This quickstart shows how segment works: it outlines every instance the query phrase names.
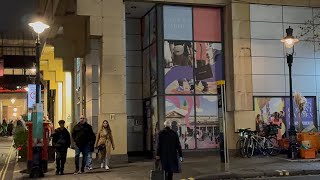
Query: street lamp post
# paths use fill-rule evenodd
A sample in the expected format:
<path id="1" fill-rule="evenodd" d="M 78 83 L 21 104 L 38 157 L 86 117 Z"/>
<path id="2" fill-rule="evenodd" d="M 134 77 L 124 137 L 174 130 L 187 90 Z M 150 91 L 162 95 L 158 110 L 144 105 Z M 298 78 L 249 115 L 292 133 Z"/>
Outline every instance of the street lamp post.
<path id="1" fill-rule="evenodd" d="M 41 108 L 42 106 L 40 100 L 41 87 L 40 84 L 40 35 L 45 29 L 49 28 L 49 26 L 41 22 L 38 21 L 33 23 L 29 23 L 29 24 L 37 34 L 36 43 L 36 104 L 35 113 L 34 111 L 35 116 L 32 124 L 32 133 L 33 145 L 32 149 L 33 153 L 32 164 L 32 168 L 30 173 L 30 177 L 43 177 L 44 173 L 42 167 L 43 166 L 42 161 L 42 141 L 43 127 L 42 121 L 43 117 L 43 113 L 39 113 L 42 111 Z"/>
<path id="2" fill-rule="evenodd" d="M 294 115 L 293 104 L 292 75 L 292 68 L 294 49 L 294 44 L 299 42 L 299 40 L 293 36 L 293 29 L 289 26 L 290 27 L 286 29 L 286 32 L 287 36 L 282 39 L 281 42 L 283 42 L 287 50 L 286 55 L 289 72 L 289 77 L 290 97 L 290 121 L 289 138 L 290 144 L 288 154 L 288 158 L 295 159 L 297 156 L 297 148 L 296 131 L 294 123 Z"/>

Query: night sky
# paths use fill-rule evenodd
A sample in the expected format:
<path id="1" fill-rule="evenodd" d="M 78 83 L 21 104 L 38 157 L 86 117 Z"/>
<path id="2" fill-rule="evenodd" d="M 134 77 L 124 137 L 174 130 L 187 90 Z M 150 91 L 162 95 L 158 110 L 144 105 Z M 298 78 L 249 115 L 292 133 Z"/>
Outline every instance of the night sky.
<path id="1" fill-rule="evenodd" d="M 31 20 L 30 20 L 32 16 L 35 12 L 36 6 L 36 0 L 0 0 L 0 31 L 18 31 L 22 30 L 29 29 L 28 24 Z"/>

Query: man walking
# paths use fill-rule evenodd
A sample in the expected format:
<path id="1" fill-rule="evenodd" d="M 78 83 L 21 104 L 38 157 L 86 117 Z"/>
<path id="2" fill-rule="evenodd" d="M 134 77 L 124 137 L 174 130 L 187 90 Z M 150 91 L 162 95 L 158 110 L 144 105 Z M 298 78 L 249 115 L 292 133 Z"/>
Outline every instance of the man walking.
<path id="1" fill-rule="evenodd" d="M 173 178 L 173 173 L 180 173 L 181 169 L 180 168 L 179 159 L 182 163 L 183 160 L 182 151 L 180 143 L 179 138 L 176 132 L 170 129 L 171 125 L 171 124 L 167 119 L 164 124 L 165 128 L 161 131 L 160 132 L 158 137 L 159 137 L 157 149 L 157 154 L 156 159 L 161 161 L 162 169 L 163 170 L 165 171 L 167 180 L 172 180 Z"/>
<path id="2" fill-rule="evenodd" d="M 58 122 L 60 127 L 56 129 L 52 135 L 53 137 L 52 141 L 56 152 L 56 175 L 64 175 L 64 166 L 66 161 L 67 151 L 70 146 L 71 142 L 70 138 L 70 134 L 66 128 L 65 127 L 65 121 L 63 120 L 61 120 Z"/>
<path id="3" fill-rule="evenodd" d="M 73 129 L 72 133 L 72 137 L 76 145 L 75 149 L 76 153 L 75 156 L 75 160 L 76 172 L 75 170 L 74 174 L 84 173 L 86 171 L 84 171 L 86 164 L 89 151 L 89 146 L 91 141 L 92 142 L 95 140 L 94 137 L 95 136 L 92 129 L 91 125 L 89 125 L 86 121 L 85 117 L 82 115 L 81 114 L 80 121 Z M 80 154 L 81 152 L 83 157 L 82 162 L 81 171 L 79 171 L 79 160 Z"/>

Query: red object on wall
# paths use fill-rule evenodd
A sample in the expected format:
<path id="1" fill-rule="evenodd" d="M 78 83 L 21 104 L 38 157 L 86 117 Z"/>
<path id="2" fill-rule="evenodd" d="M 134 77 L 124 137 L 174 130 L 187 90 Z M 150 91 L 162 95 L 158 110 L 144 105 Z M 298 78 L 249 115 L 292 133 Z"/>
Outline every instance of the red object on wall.
<path id="1" fill-rule="evenodd" d="M 218 8 L 203 8 L 199 7 L 201 8 L 193 8 L 193 12 L 194 24 L 193 22 L 194 30 L 194 40 L 197 41 L 221 41 L 221 10 Z"/>

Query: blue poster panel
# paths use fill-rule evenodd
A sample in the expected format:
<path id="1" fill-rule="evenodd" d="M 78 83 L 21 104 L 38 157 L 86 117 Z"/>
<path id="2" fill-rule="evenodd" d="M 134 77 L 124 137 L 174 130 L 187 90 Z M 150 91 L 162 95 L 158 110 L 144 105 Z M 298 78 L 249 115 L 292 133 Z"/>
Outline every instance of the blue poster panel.
<path id="1" fill-rule="evenodd" d="M 173 40 L 192 40 L 192 8 L 190 7 L 169 6 L 168 6 L 164 6 L 163 8 L 164 28 L 164 39 Z"/>

